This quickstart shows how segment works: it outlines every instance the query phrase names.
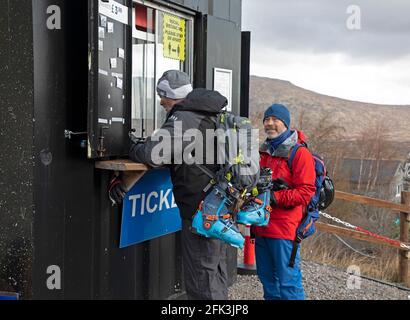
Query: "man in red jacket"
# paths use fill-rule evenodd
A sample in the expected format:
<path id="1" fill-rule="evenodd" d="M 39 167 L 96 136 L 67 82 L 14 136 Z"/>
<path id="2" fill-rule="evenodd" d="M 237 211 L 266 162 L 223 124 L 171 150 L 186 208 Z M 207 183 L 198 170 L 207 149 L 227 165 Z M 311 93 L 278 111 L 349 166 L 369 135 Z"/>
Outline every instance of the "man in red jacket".
<path id="1" fill-rule="evenodd" d="M 313 157 L 307 148 L 299 148 L 292 162 L 292 171 L 289 167 L 287 162 L 293 147 L 297 144 L 303 144 L 306 138 L 302 132 L 290 129 L 290 112 L 284 105 L 274 104 L 265 111 L 263 122 L 267 138 L 260 148 L 261 158 L 260 164 L 261 168 L 268 167 L 272 170 L 272 180 L 282 179 L 287 188 L 271 192 L 271 201 L 272 211 L 269 223 L 266 227 L 254 227 L 253 231 L 256 236 L 256 242 L 255 249 L 257 270 L 258 276 L 263 285 L 265 299 L 304 300 L 304 292 L 300 267 L 300 249 L 297 253 L 294 268 L 289 266 L 297 228 L 301 222 L 306 207 L 315 193 L 315 173 Z"/>

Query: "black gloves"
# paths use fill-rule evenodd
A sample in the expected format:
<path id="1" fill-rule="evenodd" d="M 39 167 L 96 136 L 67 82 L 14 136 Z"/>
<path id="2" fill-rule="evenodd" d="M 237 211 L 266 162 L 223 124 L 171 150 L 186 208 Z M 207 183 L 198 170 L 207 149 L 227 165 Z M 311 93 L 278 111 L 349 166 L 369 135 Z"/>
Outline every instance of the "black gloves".
<path id="1" fill-rule="evenodd" d="M 274 190 L 272 190 L 271 193 L 270 202 L 270 206 L 273 207 L 277 206 L 277 200 L 274 194 Z"/>
<path id="2" fill-rule="evenodd" d="M 108 187 L 108 194 L 109 198 L 111 201 L 113 206 L 117 204 L 118 205 L 122 203 L 124 197 L 127 192 L 127 191 L 122 181 L 118 176 L 114 176 L 110 183 Z"/>
<path id="3" fill-rule="evenodd" d="M 277 200 L 274 193 L 276 191 L 284 190 L 289 189 L 289 185 L 282 179 L 277 179 L 272 181 L 271 196 L 271 205 L 272 207 L 277 206 Z"/>
<path id="4" fill-rule="evenodd" d="M 277 179 L 272 181 L 272 185 L 271 190 L 273 191 L 277 191 L 289 189 L 289 185 L 282 179 Z"/>

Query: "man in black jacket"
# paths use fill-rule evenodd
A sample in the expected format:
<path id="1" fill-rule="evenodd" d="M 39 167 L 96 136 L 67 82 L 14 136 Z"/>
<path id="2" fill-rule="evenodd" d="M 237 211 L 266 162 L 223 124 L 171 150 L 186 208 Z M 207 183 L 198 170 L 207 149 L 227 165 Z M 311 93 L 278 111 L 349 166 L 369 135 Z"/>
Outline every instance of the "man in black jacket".
<path id="1" fill-rule="evenodd" d="M 182 218 L 182 253 L 186 291 L 189 299 L 223 300 L 227 299 L 227 267 L 226 263 L 227 245 L 220 240 L 207 238 L 191 233 L 192 219 L 200 203 L 206 196 L 206 189 L 211 179 L 196 164 L 188 164 L 186 160 L 186 147 L 192 142 L 184 140 L 182 136 L 189 130 L 196 129 L 199 134 L 194 141 L 194 153 L 203 148 L 201 154 L 192 154 L 196 160 L 202 162 L 206 168 L 215 173 L 218 167 L 215 161 L 206 161 L 211 148 L 215 148 L 213 154 L 216 155 L 216 144 L 205 141 L 206 137 L 206 130 L 215 130 L 216 117 L 227 104 L 227 99 L 217 92 L 204 89 L 193 89 L 188 75 L 176 70 L 169 70 L 158 80 L 157 91 L 161 99 L 161 104 L 167 112 L 166 120 L 162 127 L 143 143 L 133 143 L 130 150 L 130 157 L 133 161 L 146 164 L 152 167 L 169 167 L 173 186 L 173 193 Z M 167 148 L 163 148 L 160 156 L 157 149 L 163 141 L 164 132 L 170 137 L 170 143 L 166 144 Z"/>

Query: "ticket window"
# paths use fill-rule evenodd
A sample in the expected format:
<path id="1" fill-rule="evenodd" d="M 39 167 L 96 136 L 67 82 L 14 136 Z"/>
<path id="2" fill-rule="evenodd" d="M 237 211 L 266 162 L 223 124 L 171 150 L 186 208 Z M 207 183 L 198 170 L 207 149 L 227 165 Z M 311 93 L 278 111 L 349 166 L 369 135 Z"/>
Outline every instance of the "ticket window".
<path id="1" fill-rule="evenodd" d="M 142 3 L 136 2 L 133 6 L 132 57 L 132 90 L 131 104 L 132 128 L 136 137 L 147 137 L 164 123 L 166 117 L 166 113 L 160 104 L 160 100 L 156 93 L 156 83 L 165 71 L 172 69 L 184 71 L 190 75 L 192 81 L 193 55 L 193 19 L 188 16 L 156 6 L 147 4 L 147 2 Z"/>

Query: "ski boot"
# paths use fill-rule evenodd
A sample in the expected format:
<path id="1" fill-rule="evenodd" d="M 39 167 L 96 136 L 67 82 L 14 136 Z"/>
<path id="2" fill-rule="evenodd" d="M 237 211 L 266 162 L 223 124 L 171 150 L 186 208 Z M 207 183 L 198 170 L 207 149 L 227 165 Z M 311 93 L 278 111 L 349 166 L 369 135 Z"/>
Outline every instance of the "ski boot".
<path id="1" fill-rule="evenodd" d="M 262 193 L 258 194 L 258 196 L 252 198 L 249 202 L 245 204 L 242 208 L 237 214 L 236 221 L 238 224 L 251 225 L 261 226 L 265 226 L 269 223 L 271 208 L 269 204 L 270 202 L 270 190 L 267 190 Z"/>
<path id="2" fill-rule="evenodd" d="M 223 189 L 218 186 L 214 186 L 214 188 L 210 194 L 203 201 L 197 211 L 193 219 L 192 226 L 192 231 L 205 237 L 219 239 L 229 244 L 234 247 L 242 249 L 244 245 L 245 240 L 232 219 L 228 211 L 228 208 L 232 202 Z"/>
<path id="3" fill-rule="evenodd" d="M 236 218 L 236 222 L 240 224 L 248 225 L 265 226 L 269 224 L 270 214 L 272 210 L 270 204 L 270 195 L 272 183 L 272 171 L 268 168 L 261 169 L 260 179 L 258 183 L 257 187 L 253 192 L 253 196 L 245 204 L 237 214 Z"/>

